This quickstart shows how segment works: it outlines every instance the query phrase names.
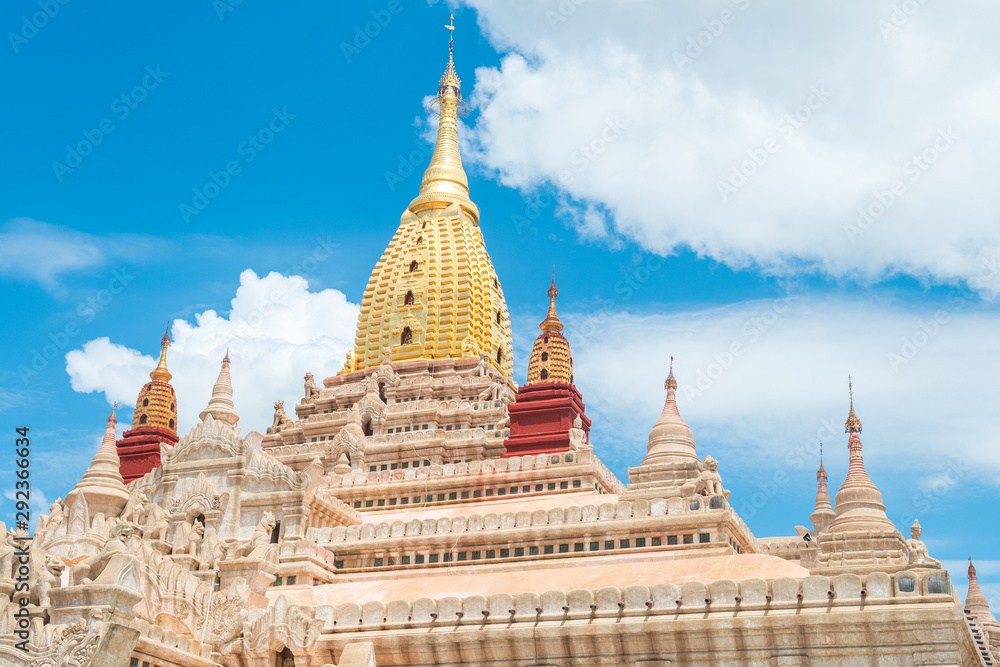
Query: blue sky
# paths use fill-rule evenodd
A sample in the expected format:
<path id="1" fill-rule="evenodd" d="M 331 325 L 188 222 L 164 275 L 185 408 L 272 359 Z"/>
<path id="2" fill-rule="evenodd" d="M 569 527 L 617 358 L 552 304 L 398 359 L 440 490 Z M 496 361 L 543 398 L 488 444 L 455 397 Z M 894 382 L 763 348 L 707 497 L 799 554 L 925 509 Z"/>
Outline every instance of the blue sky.
<path id="1" fill-rule="evenodd" d="M 868 467 L 901 531 L 918 515 L 933 556 L 956 563 L 972 554 L 991 595 L 1000 594 L 1000 539 L 980 521 L 1000 500 L 995 381 L 997 207 L 990 177 L 997 165 L 998 49 L 981 28 L 946 8 L 925 7 L 901 19 L 887 2 L 783 12 L 738 1 L 683 8 L 546 3 L 427 3 L 400 1 L 275 8 L 253 5 L 59 7 L 40 29 L 26 28 L 42 5 L 15 1 L 0 9 L 2 85 L 13 94 L 1 110 L 5 159 L 0 164 L 0 280 L 5 310 L 0 388 L 2 433 L 27 423 L 32 429 L 34 486 L 47 503 L 69 491 L 96 450 L 111 400 L 122 400 L 124 422 L 168 320 L 174 320 L 182 432 L 207 398 L 222 349 L 233 346 L 237 405 L 246 430 L 267 425 L 273 400 L 296 401 L 307 369 L 324 378 L 339 370 L 366 279 L 416 190 L 431 147 L 424 103 L 444 69 L 449 11 L 455 10 L 457 69 L 473 109 L 461 138 L 471 189 L 514 322 L 520 381 L 553 266 L 598 451 L 621 478 L 642 459 L 647 431 L 658 414 L 669 355 L 677 357 L 682 412 L 693 427 L 700 452 L 716 456 L 735 505 L 758 536 L 791 534 L 812 510 L 820 438 L 833 492 L 846 471 L 847 374 L 853 374 Z M 239 328 L 276 293 L 280 317 L 244 336 Z M 0 461 L 0 478 L 13 479 L 10 459 Z M 13 503 L 3 498 L 0 516 L 9 521 Z"/>

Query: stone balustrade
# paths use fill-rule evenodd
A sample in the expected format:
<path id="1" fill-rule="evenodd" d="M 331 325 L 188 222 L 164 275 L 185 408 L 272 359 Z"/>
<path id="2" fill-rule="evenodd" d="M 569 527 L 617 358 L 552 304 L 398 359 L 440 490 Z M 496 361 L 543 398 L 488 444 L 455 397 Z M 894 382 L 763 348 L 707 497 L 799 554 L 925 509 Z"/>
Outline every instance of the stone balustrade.
<path id="1" fill-rule="evenodd" d="M 787 578 L 773 580 L 751 579 L 740 581 L 688 582 L 681 585 L 663 583 L 650 586 L 605 587 L 596 590 L 578 589 L 567 591 L 553 590 L 541 593 L 501 594 L 404 601 L 353 603 L 317 608 L 316 617 L 324 619 L 324 632 L 341 632 L 437 626 L 476 626 L 519 622 L 560 621 L 600 618 L 643 617 L 654 615 L 696 615 L 701 619 L 706 612 L 723 611 L 729 615 L 743 611 L 755 610 L 898 604 L 901 597 L 908 597 L 910 602 L 951 600 L 951 594 L 929 590 L 934 576 L 948 578 L 942 571 L 907 571 L 891 575 L 879 572 L 866 575 L 844 574 L 833 577 L 810 576 L 802 580 Z M 899 584 L 902 579 L 912 579 L 916 585 L 913 593 L 901 592 Z"/>
<path id="2" fill-rule="evenodd" d="M 195 638 L 191 638 L 160 626 L 141 619 L 135 619 L 131 624 L 134 629 L 139 631 L 141 637 L 144 637 L 157 644 L 191 655 L 211 660 L 212 648 L 208 643 L 203 644 Z"/>
<path id="3" fill-rule="evenodd" d="M 478 476 L 547 469 L 554 466 L 588 464 L 599 472 L 599 476 L 611 489 L 611 493 L 622 494 L 626 488 L 590 451 L 580 451 L 480 460 L 468 462 L 369 472 L 354 472 L 341 475 L 331 474 L 326 477 L 331 488 L 346 487 L 368 484 L 379 484 L 427 478 L 474 475 Z M 444 432 L 455 439 L 468 438 L 469 430 Z M 412 432 L 408 433 L 377 436 L 375 443 L 378 438 L 412 436 Z"/>
<path id="4" fill-rule="evenodd" d="M 335 550 L 338 543 L 355 541 L 478 531 L 592 522 L 651 516 L 662 516 L 730 509 L 728 503 L 722 496 L 692 496 L 687 498 L 651 499 L 610 502 L 599 505 L 576 505 L 531 511 L 478 514 L 432 519 L 371 523 L 357 525 L 316 528 L 307 529 L 306 538 Z M 733 511 L 733 521 L 737 518 Z"/>

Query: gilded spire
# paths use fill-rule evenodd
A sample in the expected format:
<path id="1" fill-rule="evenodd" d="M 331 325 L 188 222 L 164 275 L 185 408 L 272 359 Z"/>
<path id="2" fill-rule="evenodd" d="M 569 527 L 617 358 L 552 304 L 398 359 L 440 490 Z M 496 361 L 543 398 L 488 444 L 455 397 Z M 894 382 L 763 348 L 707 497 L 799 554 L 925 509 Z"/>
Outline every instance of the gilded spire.
<path id="1" fill-rule="evenodd" d="M 167 330 L 161 340 L 161 349 L 158 364 L 150 374 L 152 381 L 143 386 L 139 393 L 133 415 L 133 429 L 144 428 L 152 428 L 161 429 L 176 435 L 177 419 L 176 394 L 170 383 L 172 376 L 167 367 L 166 359 L 167 349 L 171 343 L 169 332 L 170 323 L 168 321 Z"/>
<path id="2" fill-rule="evenodd" d="M 204 421 L 209 414 L 216 420 L 222 421 L 234 426 L 238 422 L 239 417 L 234 408 L 233 391 L 230 374 L 230 362 L 227 349 L 218 378 L 213 388 L 212 395 L 207 407 L 200 413 L 199 418 Z"/>
<path id="3" fill-rule="evenodd" d="M 169 382 L 172 377 L 171 373 L 167 369 L 166 359 L 167 349 L 171 343 L 171 339 L 169 333 L 170 322 L 168 322 L 166 331 L 161 340 L 161 349 L 159 361 L 155 369 L 150 374 L 151 380 L 162 382 Z"/>
<path id="4" fill-rule="evenodd" d="M 554 272 L 553 267 L 551 285 L 547 293 L 550 302 L 547 314 L 544 320 L 540 323 L 539 327 L 543 332 L 550 333 L 558 333 L 562 331 L 563 325 L 559 319 L 556 312 L 556 301 L 558 294 L 558 290 L 555 283 Z"/>
<path id="5" fill-rule="evenodd" d="M 542 332 L 536 339 L 529 359 L 526 385 L 543 383 L 560 383 L 573 384 L 573 363 L 569 342 L 562 333 L 563 324 L 558 318 L 555 304 L 559 292 L 555 284 L 553 267 L 552 281 L 548 290 L 549 304 L 547 315 L 539 325 Z"/>
<path id="6" fill-rule="evenodd" d="M 437 139 L 430 163 L 424 174 L 418 196 L 410 204 L 409 209 L 417 214 L 425 210 L 444 209 L 456 202 L 474 223 L 478 225 L 479 215 L 478 207 L 469 199 L 468 179 L 462 164 L 457 135 L 459 109 L 463 102 L 460 89 L 460 80 L 456 73 L 453 54 L 454 48 L 454 24 L 452 15 L 450 24 L 445 26 L 450 32 L 448 63 L 439 83 L 436 101 L 440 111 Z"/>
<path id="7" fill-rule="evenodd" d="M 849 378 L 850 410 L 845 425 L 845 432 L 850 432 L 857 431 L 859 434 L 862 430 L 862 423 L 856 415 L 853 403 L 853 385 L 850 375 Z"/>

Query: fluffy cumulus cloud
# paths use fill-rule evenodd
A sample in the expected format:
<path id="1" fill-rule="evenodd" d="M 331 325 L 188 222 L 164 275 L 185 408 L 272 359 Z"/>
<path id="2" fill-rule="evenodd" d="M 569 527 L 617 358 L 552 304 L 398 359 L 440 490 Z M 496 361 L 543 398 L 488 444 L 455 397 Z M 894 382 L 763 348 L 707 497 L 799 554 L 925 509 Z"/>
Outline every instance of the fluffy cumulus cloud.
<path id="1" fill-rule="evenodd" d="M 942 281 L 968 280 L 987 293 L 997 289 L 976 283 L 983 262 L 1000 258 L 997 190 L 992 181 L 1000 165 L 1000 51 L 991 29 L 1000 19 L 1000 4 L 971 0 L 957 5 L 916 0 L 787 5 L 745 0 L 687 3 L 564 0 L 493 2 L 467 0 L 477 11 L 482 31 L 504 55 L 499 68 L 479 68 L 472 97 L 480 112 L 474 124 L 477 162 L 512 186 L 527 189 L 549 182 L 566 197 L 565 214 L 585 237 L 630 238 L 661 254 L 683 246 L 730 265 L 781 274 L 809 271 L 868 280 L 899 272 Z"/>
<path id="2" fill-rule="evenodd" d="M 49 292 L 60 295 L 66 292 L 60 280 L 66 275 L 94 269 L 126 257 L 133 261 L 145 256 L 154 243 L 149 239 L 134 235 L 117 235 L 98 237 L 64 227 L 26 218 L 10 220 L 0 228 L 0 276 L 14 280 L 36 283 Z M 167 242 L 157 241 L 161 251 Z"/>
<path id="3" fill-rule="evenodd" d="M 240 284 L 226 316 L 209 309 L 195 316 L 195 321 L 176 320 L 172 327 L 173 342 L 168 353 L 168 364 L 178 398 L 180 433 L 185 432 L 198 422 L 198 414 L 207 404 L 224 355 L 229 350 L 235 403 L 244 431 L 269 427 L 275 400 L 285 400 L 288 412 L 303 394 L 303 374 L 312 371 L 319 382 L 341 369 L 347 350 L 352 347 L 359 307 L 349 302 L 343 293 L 333 289 L 310 293 L 305 278 L 272 273 L 262 278 L 249 269 L 240 275 Z M 156 358 L 102 338 L 90 341 L 66 355 L 66 367 L 75 391 L 104 393 L 109 402 L 117 401 L 124 406 L 133 406 L 138 391 L 156 364 Z"/>
<path id="4" fill-rule="evenodd" d="M 1000 450 L 996 447 L 994 387 L 1000 364 L 994 351 L 998 316 L 967 309 L 932 308 L 919 310 L 869 302 L 786 297 L 716 308 L 654 315 L 615 313 L 563 316 L 574 352 L 575 375 L 595 424 L 594 443 L 619 473 L 644 457 L 647 436 L 662 407 L 670 354 L 675 356 L 679 409 L 693 429 L 701 453 L 718 457 L 730 478 L 784 470 L 810 481 L 818 463 L 820 441 L 826 442 L 826 464 L 832 480 L 842 480 L 847 467 L 846 438 L 842 427 L 848 411 L 848 373 L 854 373 L 855 405 L 864 425 L 865 456 L 872 474 L 888 484 L 893 476 L 905 481 L 927 503 L 963 492 L 961 486 L 973 481 L 992 487 L 1000 470 Z M 943 382 L 958 368 L 962 369 L 961 383 Z"/>

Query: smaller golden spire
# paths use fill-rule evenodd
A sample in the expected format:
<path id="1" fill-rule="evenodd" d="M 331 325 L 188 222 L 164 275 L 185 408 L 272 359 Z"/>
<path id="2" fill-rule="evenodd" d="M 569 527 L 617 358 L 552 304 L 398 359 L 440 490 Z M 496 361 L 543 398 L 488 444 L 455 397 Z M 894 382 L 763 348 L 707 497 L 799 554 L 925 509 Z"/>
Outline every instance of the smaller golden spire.
<path id="1" fill-rule="evenodd" d="M 820 463 L 819 468 L 817 472 L 817 479 L 828 480 L 828 476 L 823 463 L 823 444 L 824 443 L 820 442 Z"/>
<path id="2" fill-rule="evenodd" d="M 860 420 L 856 415 L 853 403 L 853 385 L 850 375 L 849 378 L 850 410 L 845 425 L 845 432 L 862 432 L 862 424 Z"/>
<path id="3" fill-rule="evenodd" d="M 551 285 L 547 293 L 550 300 L 548 311 L 545 319 L 540 323 L 539 328 L 546 333 L 558 333 L 562 331 L 563 325 L 557 315 L 555 303 L 558 295 L 558 290 L 555 283 L 554 273 L 555 273 L 553 266 Z"/>
<path id="4" fill-rule="evenodd" d="M 159 361 L 155 369 L 150 374 L 151 379 L 155 381 L 165 382 L 169 382 L 172 376 L 167 368 L 166 361 L 166 352 L 171 343 L 171 339 L 169 333 L 170 322 L 168 320 L 166 332 L 161 340 L 161 349 Z"/>

